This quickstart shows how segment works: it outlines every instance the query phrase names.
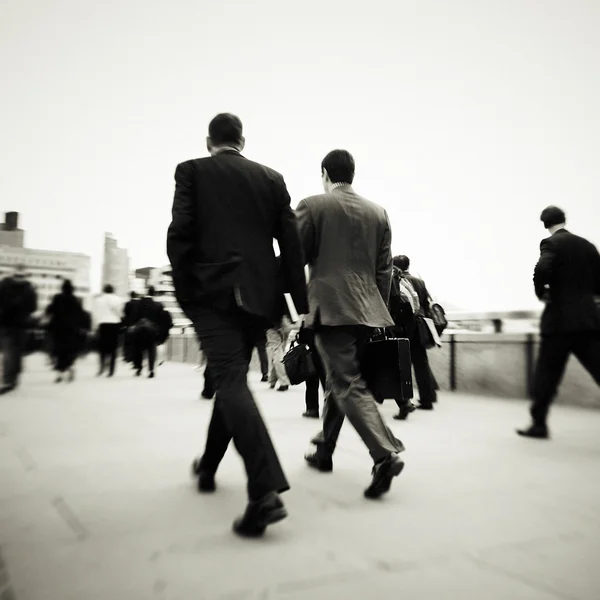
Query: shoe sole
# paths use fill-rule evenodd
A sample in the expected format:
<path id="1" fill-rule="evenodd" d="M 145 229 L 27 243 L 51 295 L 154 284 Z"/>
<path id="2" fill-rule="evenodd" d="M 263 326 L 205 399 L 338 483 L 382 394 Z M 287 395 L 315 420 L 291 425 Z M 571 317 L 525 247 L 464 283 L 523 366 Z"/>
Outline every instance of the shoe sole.
<path id="1" fill-rule="evenodd" d="M 305 459 L 305 461 L 309 467 L 320 472 L 332 472 L 333 468 L 333 466 L 321 467 L 314 463 Z"/>

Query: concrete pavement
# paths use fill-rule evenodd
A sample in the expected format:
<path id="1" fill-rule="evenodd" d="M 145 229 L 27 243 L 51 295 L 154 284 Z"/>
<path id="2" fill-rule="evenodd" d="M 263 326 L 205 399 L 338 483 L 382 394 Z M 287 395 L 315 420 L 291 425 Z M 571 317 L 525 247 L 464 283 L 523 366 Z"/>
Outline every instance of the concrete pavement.
<path id="1" fill-rule="evenodd" d="M 263 540 L 242 540 L 231 534 L 231 523 L 245 506 L 245 481 L 241 460 L 232 446 L 218 475 L 218 492 L 211 496 L 198 496 L 188 473 L 191 460 L 201 448 L 212 402 L 198 399 L 203 377 L 186 364 L 167 364 L 158 369 L 157 379 L 134 379 L 129 368 L 121 364 L 114 380 L 95 378 L 96 362 L 90 358 L 80 363 L 75 383 L 56 385 L 40 356 L 30 357 L 21 389 L 0 398 L 0 599 L 5 600 L 239 600 L 433 599 L 537 600 L 598 600 L 600 596 L 600 483 L 600 412 L 560 405 L 552 412 L 550 442 L 518 438 L 513 429 L 528 422 L 525 402 L 442 393 L 435 412 L 413 414 L 408 422 L 393 421 L 394 403 L 387 401 L 382 409 L 394 431 L 406 444 L 406 467 L 382 501 L 368 501 L 361 495 L 370 479 L 371 460 L 361 441 L 347 424 L 343 431 L 331 474 L 316 473 L 305 466 L 302 456 L 319 423 L 303 418 L 303 385 L 284 393 L 269 390 L 253 372 L 250 379 L 293 488 L 283 496 L 291 517 L 269 529 Z"/>

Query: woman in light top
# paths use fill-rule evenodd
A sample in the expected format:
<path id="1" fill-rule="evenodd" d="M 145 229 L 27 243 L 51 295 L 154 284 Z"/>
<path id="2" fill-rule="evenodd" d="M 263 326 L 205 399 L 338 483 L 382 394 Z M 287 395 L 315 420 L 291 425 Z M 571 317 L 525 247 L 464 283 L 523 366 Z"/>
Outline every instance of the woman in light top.
<path id="1" fill-rule="evenodd" d="M 100 362 L 100 369 L 98 375 L 102 375 L 108 366 L 108 377 L 114 376 L 119 337 L 122 324 L 124 303 L 115 293 L 112 285 L 108 284 L 104 286 L 102 294 L 96 298 L 94 309 L 94 320 L 98 327 L 97 332 L 98 346 Z"/>

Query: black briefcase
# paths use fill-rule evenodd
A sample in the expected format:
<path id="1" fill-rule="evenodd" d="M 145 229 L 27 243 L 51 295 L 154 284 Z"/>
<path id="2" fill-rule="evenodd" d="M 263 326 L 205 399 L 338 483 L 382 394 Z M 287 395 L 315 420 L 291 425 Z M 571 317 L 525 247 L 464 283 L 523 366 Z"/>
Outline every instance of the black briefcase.
<path id="1" fill-rule="evenodd" d="M 371 339 L 365 346 L 361 362 L 361 371 L 368 386 L 378 403 L 382 403 L 384 399 L 393 399 L 401 401 L 407 401 L 413 398 L 413 391 L 410 346 L 409 340 L 405 338 L 392 338 L 380 337 Z"/>
<path id="2" fill-rule="evenodd" d="M 309 347 L 305 344 L 299 342 L 298 334 L 292 343 L 290 348 L 282 360 L 289 380 L 291 385 L 297 385 L 304 382 L 314 376 L 316 372 Z"/>

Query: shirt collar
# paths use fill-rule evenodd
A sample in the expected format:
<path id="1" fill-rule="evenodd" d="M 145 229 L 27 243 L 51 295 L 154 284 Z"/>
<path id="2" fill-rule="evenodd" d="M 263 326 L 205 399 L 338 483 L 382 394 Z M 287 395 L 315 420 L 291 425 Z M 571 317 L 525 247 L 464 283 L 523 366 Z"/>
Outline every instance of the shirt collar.
<path id="1" fill-rule="evenodd" d="M 330 189 L 330 191 L 333 191 L 335 189 L 342 187 L 350 187 L 351 184 L 344 182 L 337 182 L 339 183 L 335 183 L 331 184 Z"/>
<path id="2" fill-rule="evenodd" d="M 240 153 L 240 149 L 232 146 L 221 146 L 219 147 L 214 149 L 212 153 L 213 157 L 224 152 L 231 151 L 233 151 L 237 153 Z"/>

